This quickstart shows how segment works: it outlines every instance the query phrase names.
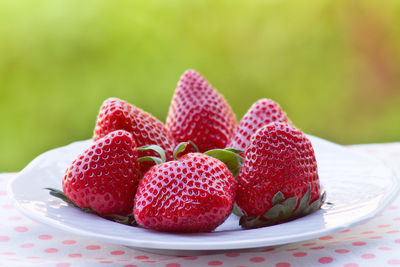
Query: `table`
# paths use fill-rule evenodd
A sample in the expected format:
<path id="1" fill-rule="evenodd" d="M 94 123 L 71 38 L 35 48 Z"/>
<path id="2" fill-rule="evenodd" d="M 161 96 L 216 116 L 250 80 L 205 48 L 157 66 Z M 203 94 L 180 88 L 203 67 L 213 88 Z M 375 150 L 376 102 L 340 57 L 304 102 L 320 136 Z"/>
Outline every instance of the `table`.
<path id="1" fill-rule="evenodd" d="M 400 196 L 395 200 L 381 215 L 363 224 L 330 236 L 325 236 L 315 239 L 286 245 L 254 250 L 242 253 L 227 253 L 192 257 L 156 255 L 131 249 L 127 247 L 105 243 L 73 235 L 35 222 L 24 216 L 13 206 L 12 201 L 7 195 L 5 187 L 14 174 L 10 173 L 0 174 L 0 266 L 54 266 L 58 267 L 77 266 L 122 266 L 126 267 L 143 266 L 164 266 L 168 267 L 193 266 L 272 266 L 280 267 L 299 266 L 343 266 L 347 267 L 368 266 L 385 266 L 400 265 Z M 400 178 L 400 143 L 357 145 L 349 146 L 350 149 L 365 153 L 381 158 L 384 162 L 393 167 Z"/>

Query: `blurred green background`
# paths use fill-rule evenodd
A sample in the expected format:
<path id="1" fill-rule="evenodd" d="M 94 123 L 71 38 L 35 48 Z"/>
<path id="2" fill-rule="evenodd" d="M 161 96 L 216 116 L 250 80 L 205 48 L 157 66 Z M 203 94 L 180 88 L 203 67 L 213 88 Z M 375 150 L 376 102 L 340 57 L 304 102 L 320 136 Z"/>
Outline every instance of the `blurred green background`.
<path id="1" fill-rule="evenodd" d="M 103 100 L 112 96 L 124 99 L 153 114 L 161 120 L 165 120 L 172 94 L 180 75 L 188 68 L 194 68 L 203 74 L 227 99 L 236 113 L 239 120 L 253 102 L 264 97 L 278 101 L 295 124 L 306 132 L 343 144 L 374 142 L 400 141 L 400 1 L 336 1 L 332 0 L 290 1 L 140 1 L 57 1 L 3 0 L 0 5 L 0 171 L 18 171 L 37 155 L 49 149 L 91 137 L 98 110 Z"/>

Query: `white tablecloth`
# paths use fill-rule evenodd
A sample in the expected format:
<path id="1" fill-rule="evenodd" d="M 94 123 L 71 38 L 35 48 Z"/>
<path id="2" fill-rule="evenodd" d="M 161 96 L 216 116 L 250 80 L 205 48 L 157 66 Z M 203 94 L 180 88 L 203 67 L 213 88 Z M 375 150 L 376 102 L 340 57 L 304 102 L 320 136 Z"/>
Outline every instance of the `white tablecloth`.
<path id="1" fill-rule="evenodd" d="M 6 192 L 6 186 L 13 174 L 0 174 L 0 266 L 55 266 L 59 267 L 76 266 L 164 266 L 168 267 L 189 266 L 275 266 L 279 267 L 298 266 L 343 266 L 347 267 L 366 266 L 385 266 L 400 265 L 400 196 L 395 200 L 382 214 L 368 222 L 336 234 L 302 242 L 242 253 L 229 253 L 192 257 L 166 256 L 147 253 L 120 246 L 80 237 L 35 222 L 22 215 L 13 205 Z M 400 143 L 380 144 L 350 146 L 351 149 L 361 151 L 381 158 L 396 169 L 400 175 Z"/>

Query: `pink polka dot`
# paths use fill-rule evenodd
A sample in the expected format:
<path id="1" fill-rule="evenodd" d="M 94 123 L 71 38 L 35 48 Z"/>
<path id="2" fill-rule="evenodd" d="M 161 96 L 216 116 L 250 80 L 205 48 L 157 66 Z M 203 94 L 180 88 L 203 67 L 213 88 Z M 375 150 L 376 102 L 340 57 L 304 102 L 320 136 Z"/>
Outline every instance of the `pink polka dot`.
<path id="1" fill-rule="evenodd" d="M 241 255 L 238 253 L 228 253 L 226 254 L 225 255 L 225 256 L 230 257 L 237 257 Z"/>
<path id="2" fill-rule="evenodd" d="M 38 238 L 42 240 L 47 240 L 52 239 L 52 236 L 50 235 L 40 235 Z"/>
<path id="3" fill-rule="evenodd" d="M 15 227 L 14 230 L 17 232 L 27 232 L 28 230 L 28 228 L 23 226 L 17 226 L 19 227 Z"/>
<path id="4" fill-rule="evenodd" d="M 6 191 L 0 191 L 0 196 L 4 196 L 7 195 Z"/>
<path id="5" fill-rule="evenodd" d="M 395 243 L 400 243 L 400 239 L 397 239 L 396 238 Z"/>
<path id="6" fill-rule="evenodd" d="M 348 263 L 343 266 L 345 267 L 359 267 L 359 265 L 355 263 Z"/>
<path id="7" fill-rule="evenodd" d="M 48 248 L 43 251 L 46 253 L 54 253 L 58 252 L 58 249 L 54 248 Z"/>
<path id="8" fill-rule="evenodd" d="M 279 267 L 289 267 L 292 265 L 290 263 L 286 262 L 282 262 L 278 263 L 274 266 Z"/>
<path id="9" fill-rule="evenodd" d="M 347 253 L 350 251 L 346 249 L 336 249 L 335 252 L 338 253 L 342 254 Z"/>
<path id="10" fill-rule="evenodd" d="M 8 204 L 1 206 L 5 209 L 11 209 L 15 207 L 11 204 Z"/>
<path id="11" fill-rule="evenodd" d="M 355 246 L 362 246 L 366 245 L 366 242 L 365 242 L 359 241 L 361 242 L 353 242 L 352 245 Z"/>
<path id="12" fill-rule="evenodd" d="M 137 265 L 127 264 L 129 265 L 124 265 L 124 267 L 139 267 Z"/>
<path id="13" fill-rule="evenodd" d="M 21 244 L 20 247 L 23 248 L 29 248 L 34 247 L 34 244 L 32 243 L 24 243 L 26 244 Z"/>
<path id="14" fill-rule="evenodd" d="M 303 246 L 311 246 L 317 244 L 315 243 L 307 243 L 305 244 L 301 245 Z"/>
<path id="15" fill-rule="evenodd" d="M 310 248 L 312 250 L 317 250 L 324 249 L 324 246 L 319 246 Z"/>
<path id="16" fill-rule="evenodd" d="M 64 240 L 63 242 L 62 240 L 62 244 L 71 245 L 76 243 L 76 241 L 74 240 Z"/>
<path id="17" fill-rule="evenodd" d="M 346 233 L 350 231 L 350 229 L 347 229 L 340 232 L 341 233 Z"/>
<path id="18" fill-rule="evenodd" d="M 10 237 L 6 236 L 0 236 L 0 242 L 8 242 L 10 239 Z"/>
<path id="19" fill-rule="evenodd" d="M 140 255 L 141 256 L 136 256 L 135 259 L 143 260 L 144 259 L 148 259 L 149 257 L 148 256 Z"/>
<path id="20" fill-rule="evenodd" d="M 393 249 L 392 248 L 386 247 L 380 247 L 377 249 L 385 251 L 389 251 Z"/>
<path id="21" fill-rule="evenodd" d="M 211 266 L 218 266 L 223 264 L 223 262 L 219 261 L 212 261 L 208 262 L 208 265 Z"/>
<path id="22" fill-rule="evenodd" d="M 59 263 L 55 266 L 58 267 L 69 267 L 70 265 L 70 263 Z"/>
<path id="23" fill-rule="evenodd" d="M 85 248 L 88 250 L 98 250 L 102 247 L 95 245 L 90 245 Z"/>
<path id="24" fill-rule="evenodd" d="M 400 259 L 391 259 L 393 260 L 390 260 L 389 259 L 388 264 L 393 265 L 400 265 Z"/>
<path id="25" fill-rule="evenodd" d="M 331 236 L 323 236 L 325 237 L 320 237 L 319 240 L 326 240 L 333 239 L 333 237 Z"/>
<path id="26" fill-rule="evenodd" d="M 113 263 L 113 261 L 109 261 L 105 260 L 106 261 L 98 261 L 101 263 Z"/>
<path id="27" fill-rule="evenodd" d="M 372 236 L 370 237 L 368 238 L 370 239 L 382 239 L 382 236 Z"/>
<path id="28" fill-rule="evenodd" d="M 366 254 L 361 255 L 361 258 L 366 259 L 371 259 L 377 257 L 373 254 L 370 253 Z"/>
<path id="29" fill-rule="evenodd" d="M 303 257 L 307 256 L 307 253 L 305 252 L 298 252 L 291 254 L 295 257 Z"/>
<path id="30" fill-rule="evenodd" d="M 262 257 L 254 257 L 250 259 L 250 261 L 260 263 L 258 262 L 263 262 L 266 260 Z"/>
<path id="31" fill-rule="evenodd" d="M 395 221 L 400 221 L 400 217 L 396 217 L 392 219 Z"/>
<path id="32" fill-rule="evenodd" d="M 182 259 L 187 260 L 196 260 L 199 258 L 197 257 L 185 257 Z"/>
<path id="33" fill-rule="evenodd" d="M 180 267 L 181 265 L 177 263 L 170 263 L 165 266 L 167 267 Z"/>
<path id="34" fill-rule="evenodd" d="M 361 234 L 371 234 L 375 232 L 373 231 L 364 231 L 366 232 L 361 232 Z"/>
<path id="35" fill-rule="evenodd" d="M 389 208 L 387 209 L 391 210 L 395 210 L 399 207 L 395 206 L 389 206 Z"/>
<path id="36" fill-rule="evenodd" d="M 77 253 L 75 254 L 70 254 L 67 256 L 73 258 L 82 257 L 82 254 Z"/>
<path id="37" fill-rule="evenodd" d="M 15 216 L 11 216 L 13 217 L 9 217 L 8 220 L 13 221 L 21 220 L 22 218 L 23 217 Z"/>
<path id="38" fill-rule="evenodd" d="M 390 234 L 399 233 L 400 231 L 399 230 L 392 230 L 385 233 Z"/>
<path id="39" fill-rule="evenodd" d="M 318 259 L 318 262 L 322 264 L 327 264 L 332 262 L 333 260 L 333 258 L 329 257 L 322 257 Z"/>
<path id="40" fill-rule="evenodd" d="M 378 225 L 378 228 L 386 228 L 392 226 L 389 224 L 385 224 L 381 225 Z"/>
<path id="41" fill-rule="evenodd" d="M 40 257 L 36 256 L 29 256 L 26 258 L 33 259 L 40 259 Z"/>
<path id="42" fill-rule="evenodd" d="M 122 255 L 126 253 L 123 251 L 113 251 L 109 253 L 112 255 Z"/>

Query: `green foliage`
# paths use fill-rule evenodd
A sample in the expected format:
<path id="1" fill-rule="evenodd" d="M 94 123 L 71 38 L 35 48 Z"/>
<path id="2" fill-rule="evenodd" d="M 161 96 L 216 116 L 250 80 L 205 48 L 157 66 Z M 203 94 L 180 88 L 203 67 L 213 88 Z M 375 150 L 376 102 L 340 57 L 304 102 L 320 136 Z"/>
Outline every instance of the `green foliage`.
<path id="1" fill-rule="evenodd" d="M 272 98 L 281 104 L 295 124 L 306 132 L 344 144 L 361 142 L 398 141 L 400 136 L 400 92 L 399 40 L 400 5 L 398 1 L 205 1 L 97 1 L 3 0 L 0 4 L 0 171 L 18 171 L 39 153 L 74 141 L 91 137 L 97 113 L 102 101 L 111 96 L 119 97 L 148 111 L 164 121 L 176 83 L 185 69 L 193 68 L 201 72 L 230 102 L 239 120 L 253 102 L 262 97 Z"/>

